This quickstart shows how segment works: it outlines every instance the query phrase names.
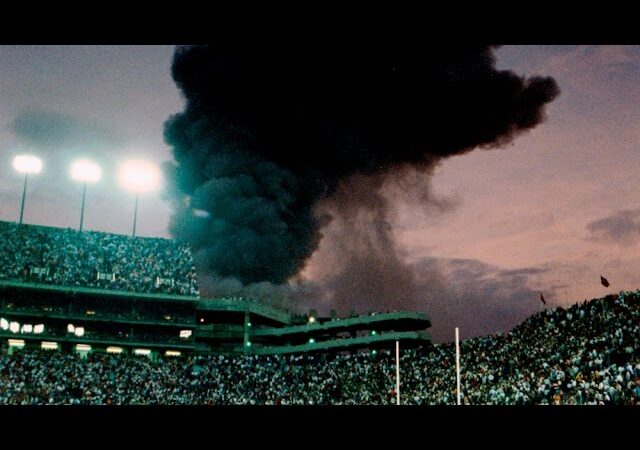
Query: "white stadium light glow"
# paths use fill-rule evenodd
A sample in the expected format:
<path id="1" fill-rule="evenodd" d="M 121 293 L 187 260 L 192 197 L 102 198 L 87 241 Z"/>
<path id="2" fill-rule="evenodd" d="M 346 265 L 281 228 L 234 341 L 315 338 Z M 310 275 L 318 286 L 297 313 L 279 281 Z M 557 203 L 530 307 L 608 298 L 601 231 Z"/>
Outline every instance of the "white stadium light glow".
<path id="1" fill-rule="evenodd" d="M 134 352 L 135 355 L 143 355 L 145 356 L 150 354 L 151 352 L 151 350 L 147 349 L 135 349 Z"/>
<path id="2" fill-rule="evenodd" d="M 33 331 L 33 325 L 29 324 L 23 324 L 22 327 L 22 333 L 32 333 Z"/>
<path id="3" fill-rule="evenodd" d="M 192 334 L 192 330 L 181 330 L 179 334 L 180 337 L 183 338 L 189 338 Z"/>
<path id="4" fill-rule="evenodd" d="M 87 352 L 91 350 L 91 346 L 86 344 L 77 344 L 76 346 L 76 350 L 80 352 Z"/>
<path id="5" fill-rule="evenodd" d="M 9 326 L 10 331 L 13 333 L 18 333 L 20 329 L 20 326 L 18 322 L 11 322 Z"/>
<path id="6" fill-rule="evenodd" d="M 76 327 L 74 333 L 76 336 L 81 337 L 83 336 L 85 331 L 83 327 Z"/>
<path id="7" fill-rule="evenodd" d="M 96 182 L 100 180 L 102 174 L 101 169 L 98 165 L 91 161 L 85 159 L 76 161 L 72 164 L 71 171 L 72 178 L 77 181 L 84 182 Z"/>
<path id="8" fill-rule="evenodd" d="M 180 356 L 181 354 L 182 353 L 178 351 L 168 350 L 165 353 L 166 356 Z"/>
<path id="9" fill-rule="evenodd" d="M 67 328 L 67 332 L 72 333 L 74 333 L 75 329 L 74 325 L 72 324 L 68 324 Z"/>
<path id="10" fill-rule="evenodd" d="M 316 319 L 314 318 L 316 317 L 311 316 L 310 318 L 309 316 L 308 322 L 310 323 L 314 323 Z"/>
<path id="11" fill-rule="evenodd" d="M 24 340 L 13 339 L 9 339 L 8 341 L 8 345 L 11 347 L 20 347 L 20 348 L 24 347 L 25 344 Z"/>
<path id="12" fill-rule="evenodd" d="M 33 331 L 36 334 L 40 334 L 44 332 L 44 325 L 42 324 L 37 324 L 39 325 L 35 325 Z"/>
<path id="13" fill-rule="evenodd" d="M 5 330 L 9 329 L 9 322 L 4 318 L 0 318 L 0 329 Z"/>
<path id="14" fill-rule="evenodd" d="M 119 181 L 123 188 L 136 193 L 141 193 L 156 190 L 160 183 L 160 171 L 156 165 L 140 160 L 126 161 L 120 168 L 119 173 Z"/>
<path id="15" fill-rule="evenodd" d="M 14 168 L 19 172 L 27 174 L 36 174 L 40 172 L 42 168 L 42 161 L 38 158 L 34 156 L 30 155 L 19 155 L 14 158 L 13 163 Z"/>
<path id="16" fill-rule="evenodd" d="M 58 349 L 58 344 L 57 342 L 53 342 L 43 341 L 41 344 L 41 348 L 44 349 L 50 350 L 54 350 Z"/>
<path id="17" fill-rule="evenodd" d="M 120 347 L 118 347 L 110 346 L 106 348 L 106 352 L 109 353 L 118 354 L 122 353 L 123 349 Z"/>

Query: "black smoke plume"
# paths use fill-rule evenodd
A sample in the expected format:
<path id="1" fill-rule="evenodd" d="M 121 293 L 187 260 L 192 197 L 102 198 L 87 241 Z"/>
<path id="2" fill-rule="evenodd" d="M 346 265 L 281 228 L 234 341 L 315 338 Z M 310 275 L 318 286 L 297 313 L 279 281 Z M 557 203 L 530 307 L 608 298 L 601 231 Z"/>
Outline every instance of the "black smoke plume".
<path id="1" fill-rule="evenodd" d="M 383 194 L 384 186 L 401 180 L 405 171 L 418 171 L 428 176 L 439 160 L 479 148 L 499 147 L 543 121 L 545 106 L 560 93 L 554 79 L 544 77 L 523 78 L 509 71 L 496 70 L 492 47 L 444 47 L 434 46 L 367 49 L 347 44 L 336 47 L 312 46 L 287 50 L 281 47 L 226 48 L 214 45 L 177 48 L 171 72 L 186 101 L 185 110 L 172 116 L 165 125 L 165 139 L 172 147 L 175 161 L 166 166 L 175 211 L 170 226 L 172 234 L 191 243 L 207 273 L 220 280 L 236 280 L 237 285 L 284 284 L 300 273 L 320 244 L 324 231 L 333 228 L 336 282 L 348 271 L 357 271 L 345 280 L 375 278 L 378 274 L 392 281 L 385 296 L 394 296 L 393 280 L 397 279 L 405 291 L 413 285 L 412 274 L 396 252 L 391 232 L 390 207 Z M 366 295 L 375 295 L 375 286 L 370 285 Z"/>

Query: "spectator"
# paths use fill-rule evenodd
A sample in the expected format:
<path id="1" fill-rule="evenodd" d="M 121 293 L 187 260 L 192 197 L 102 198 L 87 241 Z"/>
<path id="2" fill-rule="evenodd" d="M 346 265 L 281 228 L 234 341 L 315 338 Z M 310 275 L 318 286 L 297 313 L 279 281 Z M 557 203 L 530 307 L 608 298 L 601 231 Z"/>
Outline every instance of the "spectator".
<path id="1" fill-rule="evenodd" d="M 156 238 L 139 238 L 91 231 L 79 232 L 75 230 L 0 222 L 0 279 L 31 281 L 70 286 L 112 289 L 129 291 L 197 296 L 199 294 L 193 257 L 188 246 L 172 240 Z"/>
<path id="2" fill-rule="evenodd" d="M 395 400 L 395 352 L 343 354 L 302 354 L 267 356 L 228 356 L 220 355 L 161 358 L 155 361 L 142 357 L 93 353 L 85 360 L 75 355 L 56 352 L 22 351 L 10 356 L 0 355 L 0 404 L 240 404 L 244 405 L 307 404 L 393 404 Z M 509 332 L 461 341 L 461 374 L 463 404 L 516 405 L 534 404 L 619 405 L 640 404 L 640 292 L 629 292 L 563 308 L 549 309 L 534 315 Z M 456 399 L 455 350 L 453 344 L 447 343 L 401 351 L 401 400 L 403 404 L 454 404 Z"/>

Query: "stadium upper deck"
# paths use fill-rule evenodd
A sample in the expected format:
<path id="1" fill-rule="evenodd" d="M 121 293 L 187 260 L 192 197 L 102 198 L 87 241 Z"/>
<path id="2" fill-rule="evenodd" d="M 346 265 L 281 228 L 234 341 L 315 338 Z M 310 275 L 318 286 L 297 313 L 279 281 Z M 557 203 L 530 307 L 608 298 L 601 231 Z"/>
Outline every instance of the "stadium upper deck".
<path id="1" fill-rule="evenodd" d="M 75 230 L 13 223 L 0 221 L 0 279 L 26 281 L 68 286 L 110 289 L 125 291 L 195 296 L 199 296 L 194 259 L 188 246 L 169 239 L 132 237 L 101 232 Z"/>
<path id="2" fill-rule="evenodd" d="M 135 238 L 107 233 L 0 222 L 0 301 L 1 337 L 31 346 L 60 344 L 64 348 L 74 345 L 96 349 L 113 345 L 152 352 L 240 353 L 273 354 L 326 351 L 356 351 L 366 348 L 383 348 L 401 339 L 403 348 L 427 343 L 430 337 L 422 331 L 432 325 L 425 314 L 408 312 L 368 315 L 339 319 L 320 318 L 311 310 L 308 316 L 295 314 L 254 299 L 236 298 L 200 298 L 193 258 L 188 247 L 172 240 L 153 238 Z M 84 330 L 80 337 L 68 331 L 69 325 L 78 326 Z M 32 332 L 37 324 L 40 333 Z"/>

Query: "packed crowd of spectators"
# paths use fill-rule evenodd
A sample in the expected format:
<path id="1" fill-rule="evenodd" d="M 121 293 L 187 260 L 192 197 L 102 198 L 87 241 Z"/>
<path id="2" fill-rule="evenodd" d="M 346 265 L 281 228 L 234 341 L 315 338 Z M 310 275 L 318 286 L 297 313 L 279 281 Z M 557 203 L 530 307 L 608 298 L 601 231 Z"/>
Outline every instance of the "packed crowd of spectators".
<path id="1" fill-rule="evenodd" d="M 176 241 L 158 238 L 137 238 L 100 232 L 87 231 L 18 224 L 0 221 L 0 279 L 29 281 L 79 287 L 101 288 L 140 292 L 173 294 L 195 296 L 199 294 L 194 261 L 189 247 Z"/>
<path id="2" fill-rule="evenodd" d="M 149 359 L 145 357 L 92 353 L 85 360 L 74 354 L 39 351 L 22 351 L 10 356 L 0 355 L 0 404 L 321 404 L 393 404 L 395 400 L 395 354 L 388 351 L 330 355 L 321 353 L 272 356 L 198 356 Z M 622 293 L 564 308 L 547 309 L 531 317 L 507 333 L 461 341 L 461 391 L 464 404 L 542 404 L 623 405 L 640 403 L 640 291 Z M 453 343 L 446 343 L 401 351 L 401 403 L 406 404 L 456 404 L 455 353 Z"/>

